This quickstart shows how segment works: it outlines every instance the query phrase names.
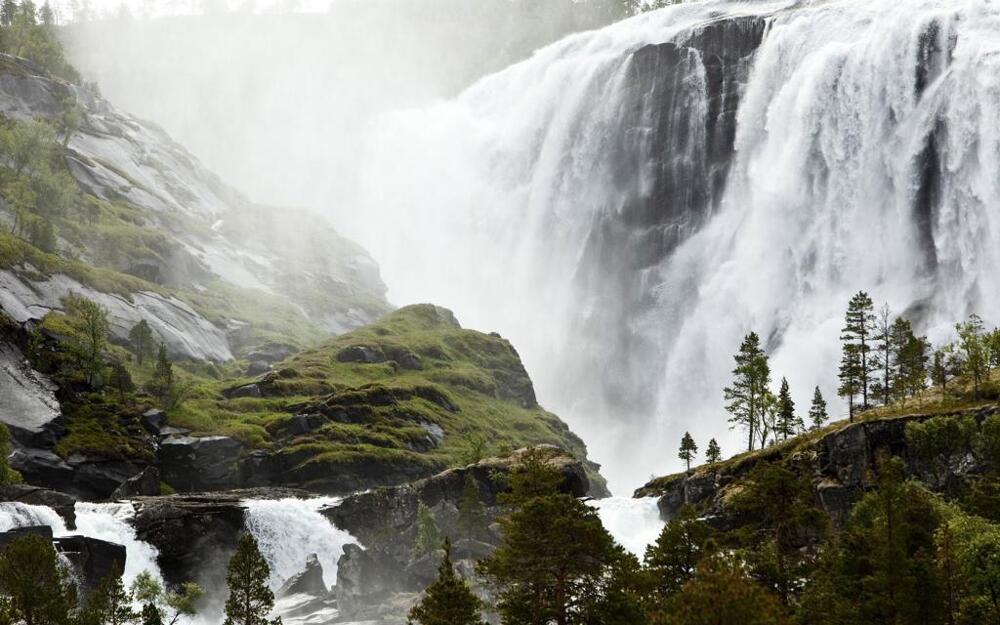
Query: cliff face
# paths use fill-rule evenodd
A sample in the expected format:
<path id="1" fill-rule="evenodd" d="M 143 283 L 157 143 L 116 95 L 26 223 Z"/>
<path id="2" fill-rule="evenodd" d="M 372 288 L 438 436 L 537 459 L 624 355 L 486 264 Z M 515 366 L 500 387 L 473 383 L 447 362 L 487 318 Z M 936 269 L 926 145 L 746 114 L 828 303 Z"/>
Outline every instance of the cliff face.
<path id="1" fill-rule="evenodd" d="M 727 495 L 738 488 L 741 479 L 759 462 L 780 462 L 792 467 L 812 481 L 819 504 L 835 523 L 841 523 L 848 517 L 852 505 L 865 491 L 874 487 L 878 474 L 878 459 L 884 454 L 902 458 L 909 478 L 917 479 L 933 490 L 947 494 L 956 494 L 966 480 L 989 470 L 992 459 L 987 439 L 992 435 L 989 420 L 1000 413 L 1000 405 L 986 406 L 945 413 L 915 414 L 873 419 L 849 424 L 819 436 L 804 435 L 807 440 L 793 440 L 744 457 L 698 468 L 689 475 L 683 474 L 656 479 L 636 491 L 635 497 L 658 497 L 661 516 L 666 520 L 671 520 L 685 503 L 691 504 L 720 529 L 731 529 L 744 524 L 739 513 L 727 505 Z M 924 443 L 906 435 L 908 424 L 927 424 L 932 422 L 942 428 Z"/>

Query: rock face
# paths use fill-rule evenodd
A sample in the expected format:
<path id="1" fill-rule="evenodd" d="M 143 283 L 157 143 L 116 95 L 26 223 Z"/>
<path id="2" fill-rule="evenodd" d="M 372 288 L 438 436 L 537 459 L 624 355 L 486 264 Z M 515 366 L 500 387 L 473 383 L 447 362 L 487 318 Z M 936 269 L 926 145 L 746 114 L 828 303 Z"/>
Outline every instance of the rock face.
<path id="1" fill-rule="evenodd" d="M 75 510 L 76 498 L 60 492 L 25 484 L 0 486 L 0 501 L 7 502 L 18 502 L 26 504 L 45 506 L 50 508 L 62 517 L 69 529 L 75 529 Z"/>
<path id="2" fill-rule="evenodd" d="M 68 559 L 71 564 L 82 595 L 85 599 L 97 586 L 100 582 L 118 568 L 123 570 L 126 562 L 126 548 L 121 545 L 97 539 L 83 536 L 67 536 L 54 539 L 56 550 Z"/>
<path id="3" fill-rule="evenodd" d="M 306 562 L 305 569 L 300 573 L 288 579 L 277 592 L 278 598 L 296 594 L 305 594 L 318 597 L 326 594 L 328 590 L 324 584 L 322 566 L 316 554 L 310 554 Z"/>
<path id="4" fill-rule="evenodd" d="M 791 455 L 779 445 L 739 461 L 723 463 L 720 471 L 709 466 L 701 467 L 689 476 L 681 475 L 655 480 L 635 492 L 636 497 L 659 496 L 659 508 L 664 521 L 674 518 L 684 503 L 695 505 L 704 516 L 720 529 L 731 529 L 742 524 L 739 513 L 726 506 L 726 491 L 758 463 L 784 461 L 812 479 L 821 506 L 835 523 L 844 522 L 854 502 L 867 490 L 873 487 L 878 475 L 877 460 L 883 453 L 902 458 L 909 476 L 920 480 L 934 491 L 947 492 L 958 487 L 963 477 L 984 472 L 988 468 L 970 448 L 956 449 L 941 457 L 930 459 L 920 456 L 907 444 L 906 429 L 907 423 L 920 422 L 936 416 L 970 418 L 979 423 L 988 416 L 1000 413 L 1000 407 L 992 405 L 943 415 L 915 414 L 860 421 L 828 433 Z"/>
<path id="5" fill-rule="evenodd" d="M 34 370 L 19 349 L 11 343 L 1 342 L 0 347 L 0 419 L 8 428 L 15 439 L 23 445 L 53 445 L 61 431 L 60 408 L 55 394 L 57 386 L 46 376 Z"/>
<path id="6" fill-rule="evenodd" d="M 365 545 L 365 550 L 349 544 L 338 564 L 337 579 L 334 591 L 342 617 L 358 620 L 404 616 L 408 607 L 424 588 L 435 579 L 440 555 L 422 556 L 413 552 L 417 529 L 418 508 L 421 503 L 430 509 L 438 527 L 444 534 L 461 535 L 458 525 L 458 509 L 467 476 L 472 476 L 478 486 L 489 527 L 502 513 L 496 497 L 507 488 L 505 478 L 524 450 L 507 457 L 487 459 L 464 468 L 449 470 L 430 478 L 400 487 L 384 488 L 346 498 L 340 505 L 324 512 L 337 527 L 350 533 Z M 560 489 L 580 497 L 587 493 L 589 485 L 584 468 L 579 462 L 550 447 L 550 461 L 565 477 Z M 459 561 L 470 556 L 483 557 L 501 540 L 493 527 L 484 530 L 477 540 L 456 545 L 453 556 Z"/>
<path id="7" fill-rule="evenodd" d="M 244 452 L 244 446 L 233 438 L 222 436 L 196 437 L 182 436 L 172 436 L 161 442 L 158 452 L 158 461 L 164 481 L 183 491 L 210 491 L 237 488 L 241 487 L 239 468 L 240 460 Z"/>

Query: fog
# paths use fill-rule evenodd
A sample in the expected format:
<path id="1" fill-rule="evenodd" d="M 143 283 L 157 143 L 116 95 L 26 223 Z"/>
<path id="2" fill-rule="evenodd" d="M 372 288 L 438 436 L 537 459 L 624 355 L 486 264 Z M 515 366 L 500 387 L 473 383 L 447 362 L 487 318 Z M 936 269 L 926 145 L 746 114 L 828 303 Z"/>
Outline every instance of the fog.
<path id="1" fill-rule="evenodd" d="M 597 2 L 482 0 L 372 0 L 221 2 L 151 0 L 127 3 L 128 11 L 120 12 L 115 1 L 90 3 L 90 20 L 69 24 L 65 37 L 73 62 L 116 106 L 158 124 L 229 182 L 259 202 L 310 207 L 334 216 L 353 213 L 360 152 L 367 132 L 379 112 L 423 105 L 455 94 L 481 76 L 504 67 L 569 32 L 607 23 L 610 11 Z M 59 6 L 62 19 L 72 19 L 74 7 L 69 0 Z"/>

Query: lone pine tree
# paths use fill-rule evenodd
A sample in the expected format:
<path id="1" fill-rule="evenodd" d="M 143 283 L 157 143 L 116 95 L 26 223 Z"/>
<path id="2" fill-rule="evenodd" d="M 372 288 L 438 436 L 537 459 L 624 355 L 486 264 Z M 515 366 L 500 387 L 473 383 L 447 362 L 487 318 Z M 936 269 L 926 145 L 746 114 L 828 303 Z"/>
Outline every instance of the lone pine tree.
<path id="1" fill-rule="evenodd" d="M 761 349 L 759 336 L 754 332 L 749 332 L 741 344 L 738 352 L 734 357 L 736 365 L 733 371 L 733 380 L 732 385 L 724 389 L 724 398 L 727 403 L 726 410 L 732 415 L 729 420 L 733 427 L 745 428 L 748 433 L 748 451 L 753 450 L 755 438 L 758 429 L 761 425 L 769 394 L 770 372 L 767 355 Z"/>
<path id="2" fill-rule="evenodd" d="M 698 448 L 694 440 L 688 432 L 685 432 L 680 445 L 678 456 L 686 465 L 686 471 L 690 473 L 690 468 L 691 462 L 695 457 Z"/>
<path id="3" fill-rule="evenodd" d="M 270 619 L 266 618 L 274 606 L 274 595 L 268 586 L 270 568 L 259 550 L 257 542 L 252 535 L 245 533 L 240 536 L 236 551 L 229 563 L 226 578 L 230 594 L 225 604 L 225 617 L 224 625 L 281 625 L 281 618 Z"/>
<path id="4" fill-rule="evenodd" d="M 841 336 L 845 357 L 848 352 L 854 352 L 856 359 L 849 372 L 853 379 L 851 381 L 856 393 L 860 392 L 863 408 L 869 408 L 869 386 L 878 364 L 878 359 L 872 357 L 871 350 L 875 332 L 875 319 L 872 300 L 865 291 L 860 291 L 850 300 L 845 317 L 845 324 L 841 332 Z"/>

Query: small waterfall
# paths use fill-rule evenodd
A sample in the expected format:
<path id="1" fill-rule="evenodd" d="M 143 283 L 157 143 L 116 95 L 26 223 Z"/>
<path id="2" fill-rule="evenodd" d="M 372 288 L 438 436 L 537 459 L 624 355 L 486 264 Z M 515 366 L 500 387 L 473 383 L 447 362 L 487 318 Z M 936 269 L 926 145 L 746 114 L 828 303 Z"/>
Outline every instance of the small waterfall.
<path id="1" fill-rule="evenodd" d="M 321 509 L 337 505 L 341 499 L 335 498 L 297 499 L 288 498 L 277 500 L 248 500 L 243 502 L 247 509 L 246 526 L 258 542 L 261 551 L 271 567 L 270 585 L 274 590 L 291 577 L 303 571 L 308 555 L 316 553 L 323 568 L 324 582 L 328 588 L 335 584 L 338 561 L 346 544 L 359 542 L 348 533 L 337 528 L 319 512 Z"/>
<path id="2" fill-rule="evenodd" d="M 661 519 L 656 498 L 640 498 L 613 497 L 594 501 L 588 502 L 596 509 L 604 526 L 620 545 L 641 559 L 644 555 L 647 546 L 655 542 L 664 525 Z"/>
<path id="3" fill-rule="evenodd" d="M 72 535 L 80 535 L 122 545 L 126 548 L 126 561 L 123 581 L 127 587 L 144 569 L 162 582 L 162 578 L 157 561 L 158 552 L 154 547 L 138 539 L 134 530 L 127 522 L 136 513 L 131 504 L 109 504 L 77 503 L 75 507 L 77 530 L 68 530 L 62 518 L 51 508 L 17 502 L 1 502 L 0 507 L 0 531 L 7 531 L 13 528 L 35 526 L 49 526 L 56 538 Z"/>

